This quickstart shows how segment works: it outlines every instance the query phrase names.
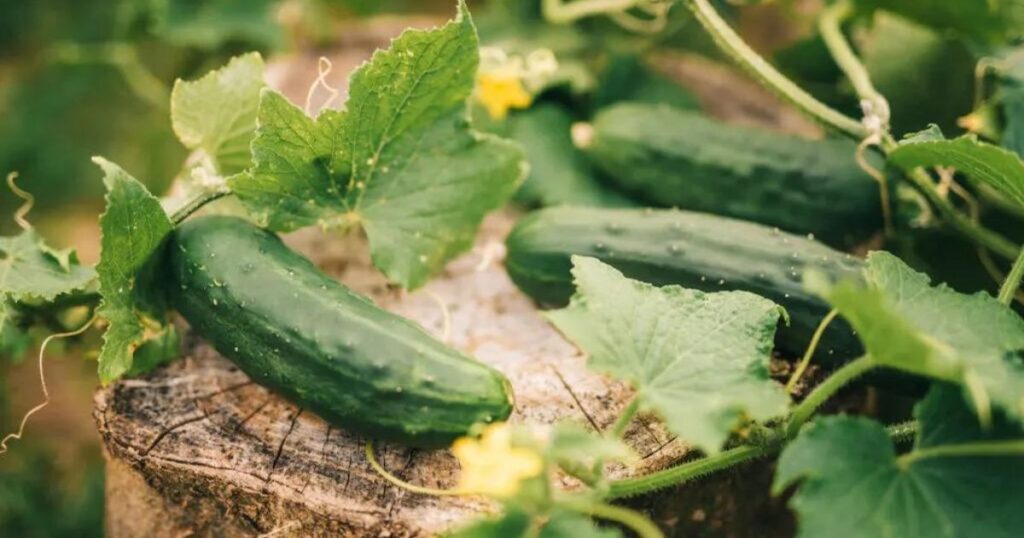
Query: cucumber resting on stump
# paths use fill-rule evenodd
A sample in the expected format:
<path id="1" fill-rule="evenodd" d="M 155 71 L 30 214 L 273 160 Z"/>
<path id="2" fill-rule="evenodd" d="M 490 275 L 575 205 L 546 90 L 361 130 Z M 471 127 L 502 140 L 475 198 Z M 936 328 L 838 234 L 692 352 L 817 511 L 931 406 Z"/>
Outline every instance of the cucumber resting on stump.
<path id="1" fill-rule="evenodd" d="M 844 247 L 858 243 L 882 227 L 879 185 L 855 163 L 856 144 L 845 140 L 811 140 L 755 128 L 725 124 L 698 112 L 657 105 L 626 103 L 600 111 L 593 123 L 593 137 L 587 153 L 611 183 L 652 205 L 707 212 L 775 226 L 792 233 L 812 234 L 829 245 Z"/>
<path id="2" fill-rule="evenodd" d="M 340 427 L 373 438 L 426 447 L 442 446 L 469 432 L 474 423 L 506 420 L 512 409 L 512 393 L 507 379 L 499 372 L 442 344 L 413 322 L 386 311 L 319 271 L 310 261 L 285 246 L 276 235 L 235 217 L 209 216 L 187 221 L 173 234 L 168 256 L 174 281 L 171 303 L 198 333 L 255 380 Z"/>
<path id="3" fill-rule="evenodd" d="M 777 349 L 794 358 L 803 354 L 815 330 L 831 308 L 826 302 L 805 290 L 802 281 L 804 271 L 810 268 L 823 272 L 829 279 L 861 278 L 862 261 L 802 236 L 793 235 L 769 227 L 719 216 L 677 210 L 615 209 L 556 207 L 536 211 L 519 221 L 507 239 L 506 268 L 511 278 L 522 291 L 542 304 L 557 306 L 567 304 L 573 292 L 571 255 L 582 255 L 594 257 L 615 267 L 628 277 L 657 285 L 674 284 L 705 291 L 744 290 L 763 296 L 786 308 L 790 317 L 789 326 L 780 326 L 776 340 Z M 827 362 L 838 362 L 862 353 L 862 347 L 852 329 L 841 319 L 835 319 L 824 334 L 816 355 Z"/>

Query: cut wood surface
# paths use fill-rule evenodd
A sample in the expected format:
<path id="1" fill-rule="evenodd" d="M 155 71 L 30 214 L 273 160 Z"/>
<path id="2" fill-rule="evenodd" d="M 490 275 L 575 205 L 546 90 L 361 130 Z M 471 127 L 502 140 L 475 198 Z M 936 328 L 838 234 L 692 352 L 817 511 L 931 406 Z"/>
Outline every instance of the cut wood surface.
<path id="1" fill-rule="evenodd" d="M 109 537 L 162 536 L 431 536 L 492 508 L 484 499 L 415 495 L 389 484 L 372 470 L 362 453 L 367 442 L 262 388 L 186 329 L 181 359 L 143 378 L 120 381 L 96 393 L 94 414 L 107 456 L 107 528 Z M 488 217 L 473 251 L 455 260 L 422 290 L 410 294 L 391 288 L 370 264 L 365 239 L 309 230 L 290 235 L 287 242 L 351 288 L 372 298 L 378 305 L 416 321 L 449 344 L 502 371 L 510 380 L 517 400 L 511 421 L 546 424 L 569 419 L 599 430 L 610 426 L 630 395 L 626 387 L 585 370 L 585 358 L 543 319 L 536 306 L 513 286 L 502 265 L 503 240 L 517 216 L 510 210 Z M 382 464 L 401 478 L 420 485 L 443 488 L 455 485 L 459 466 L 447 450 L 424 451 L 383 444 L 376 452 Z M 399 18 L 342 31 L 341 48 L 327 52 L 333 67 L 324 80 L 344 95 L 347 74 L 410 22 Z M 641 416 L 628 431 L 627 440 L 642 458 L 633 469 L 612 469 L 613 476 L 669 467 L 688 451 L 653 421 Z M 302 105 L 317 74 L 318 55 L 297 55 L 276 60 L 268 66 L 268 82 Z M 757 97 L 744 100 L 739 110 L 721 104 L 710 109 L 729 119 L 805 132 L 815 130 L 779 110 L 777 102 L 754 87 Z M 701 65 L 683 57 L 671 71 L 678 79 L 694 81 L 693 88 L 708 103 L 729 73 L 716 67 L 712 78 L 700 77 Z M 327 94 L 319 92 L 312 101 L 314 111 Z M 418 19 L 413 25 L 422 26 L 434 21 Z"/>
<path id="2" fill-rule="evenodd" d="M 111 536 L 174 535 L 187 530 L 198 534 L 259 534 L 279 529 L 295 536 L 334 533 L 381 536 L 432 535 L 489 508 L 479 499 L 415 495 L 390 485 L 371 469 L 363 454 L 366 439 L 349 434 L 341 424 L 333 426 L 256 384 L 197 337 L 186 336 L 184 358 L 144 378 L 121 381 L 96 395 L 96 420 L 113 464 L 109 473 L 120 476 L 107 485 Z M 370 264 L 365 242 L 359 237 L 337 238 L 312 230 L 289 238 L 290 243 L 352 288 L 374 299 L 380 306 L 414 320 L 442 339 L 445 332 L 445 309 L 449 315 L 448 343 L 502 371 L 511 381 L 517 401 L 511 421 L 549 424 L 566 418 L 599 430 L 611 425 L 630 394 L 625 387 L 585 370 L 585 358 L 543 319 L 531 301 L 514 287 L 501 264 L 502 240 L 514 219 L 507 211 L 488 218 L 474 251 L 456 260 L 423 290 L 409 294 L 391 288 Z M 377 452 L 383 465 L 407 481 L 431 487 L 453 487 L 459 466 L 447 451 L 424 451 L 383 444 Z M 643 458 L 638 470 L 664 467 L 681 458 L 686 449 L 657 425 L 639 419 L 626 437 Z M 148 514 L 152 507 L 136 507 L 139 488 L 147 492 L 159 518 Z M 147 528 L 132 527 L 141 521 Z"/>

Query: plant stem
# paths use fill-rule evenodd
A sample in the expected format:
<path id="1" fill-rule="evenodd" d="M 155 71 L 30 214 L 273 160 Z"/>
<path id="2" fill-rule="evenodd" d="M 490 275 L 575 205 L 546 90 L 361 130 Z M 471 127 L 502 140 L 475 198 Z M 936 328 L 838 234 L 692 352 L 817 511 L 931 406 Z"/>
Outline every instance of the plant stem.
<path id="1" fill-rule="evenodd" d="M 633 497 L 676 485 L 714 473 L 754 459 L 769 456 L 782 449 L 781 445 L 766 446 L 746 445 L 727 450 L 713 456 L 683 463 L 674 467 L 642 476 L 612 481 L 609 485 L 609 498 L 613 499 Z M 903 444 L 913 439 L 919 429 L 915 420 L 886 426 L 886 430 L 894 443 Z"/>
<path id="2" fill-rule="evenodd" d="M 1022 277 L 1024 277 L 1024 249 L 1021 250 L 1009 273 L 1003 283 L 999 292 L 998 300 L 1007 306 L 1013 301 L 1020 284 Z"/>
<path id="3" fill-rule="evenodd" d="M 173 213 L 170 218 L 175 225 L 179 224 L 203 206 L 213 201 L 231 194 L 230 190 L 225 188 L 203 193 L 187 202 Z"/>
<path id="4" fill-rule="evenodd" d="M 739 65 L 750 72 L 766 87 L 776 92 L 782 97 L 813 118 L 858 140 L 862 139 L 869 134 L 867 130 L 860 122 L 841 113 L 823 103 L 805 91 L 777 70 L 747 45 L 721 17 L 708 0 L 686 0 L 699 22 L 711 36 L 721 50 L 727 54 Z"/>
<path id="5" fill-rule="evenodd" d="M 756 76 L 760 82 L 780 95 L 814 118 L 859 141 L 872 134 L 864 125 L 820 102 L 775 69 L 747 45 L 725 22 L 707 0 L 686 0 L 697 19 L 713 38 L 721 50 L 729 55 L 733 60 Z M 992 251 L 1011 260 L 1015 259 L 1018 253 L 1018 246 L 1003 236 L 979 226 L 961 212 L 947 199 L 938 193 L 929 175 L 923 169 L 907 173 L 911 181 L 929 200 L 953 229 Z M 865 68 L 849 47 L 841 33 L 837 31 L 829 38 L 834 42 L 829 46 L 838 52 L 837 62 L 849 76 L 864 98 L 871 100 L 879 95 L 872 84 Z M 887 155 L 899 144 L 886 132 L 882 138 L 881 147 Z M 841 9 L 830 13 L 836 22 L 844 14 Z"/>
<path id="6" fill-rule="evenodd" d="M 967 215 L 957 209 L 950 200 L 939 193 L 932 179 L 924 169 L 909 170 L 906 175 L 920 192 L 936 207 L 943 218 L 953 229 L 977 243 L 1007 259 L 1012 260 L 1016 259 L 1020 251 L 1020 247 L 1002 235 L 980 226 Z M 883 139 L 881 146 L 883 150 L 887 154 L 895 150 L 898 144 L 890 135 L 886 135 Z"/>
<path id="7" fill-rule="evenodd" d="M 635 394 L 632 399 L 622 411 L 619 417 L 609 432 L 609 436 L 613 438 L 618 439 L 622 437 L 631 421 L 639 410 L 640 400 Z"/>
<path id="8" fill-rule="evenodd" d="M 792 412 L 787 428 L 787 435 L 792 438 L 797 434 L 800 428 L 817 410 L 821 405 L 837 392 L 851 382 L 876 366 L 870 355 L 865 355 L 846 364 L 827 378 L 810 393 Z"/>
<path id="9" fill-rule="evenodd" d="M 899 464 L 905 467 L 913 463 L 924 459 L 944 457 L 1008 456 L 1019 456 L 1024 455 L 1024 441 L 1018 440 L 1011 441 L 997 441 L 975 442 L 933 447 L 915 450 L 899 457 Z"/>
<path id="10" fill-rule="evenodd" d="M 747 445 L 726 450 L 709 457 L 687 462 L 677 466 L 642 476 L 611 481 L 609 485 L 609 498 L 613 499 L 631 497 L 683 483 L 736 465 L 743 462 L 767 455 L 771 452 L 771 448 L 752 445 Z"/>
<path id="11" fill-rule="evenodd" d="M 586 17 L 606 13 L 615 13 L 624 11 L 632 8 L 643 2 L 643 0 L 543 0 L 542 5 L 543 16 L 548 21 L 555 24 L 567 24 Z"/>
<path id="12" fill-rule="evenodd" d="M 626 508 L 604 503 L 589 503 L 576 506 L 569 504 L 572 508 L 596 518 L 619 523 L 633 531 L 640 538 L 664 538 L 664 534 L 652 521 L 636 511 Z"/>
<path id="13" fill-rule="evenodd" d="M 831 322 L 838 316 L 838 309 L 832 309 L 822 320 L 814 333 L 810 342 L 801 361 L 785 387 L 786 392 L 792 393 L 800 379 L 808 367 L 823 334 Z"/>
<path id="14" fill-rule="evenodd" d="M 918 432 L 918 423 L 913 420 L 890 425 L 886 428 L 892 441 L 897 444 L 902 444 L 913 441 Z"/>
<path id="15" fill-rule="evenodd" d="M 824 10 L 819 20 L 819 28 L 822 38 L 835 61 L 850 81 L 860 98 L 871 103 L 874 111 L 888 116 L 889 106 L 887 100 L 874 86 L 866 68 L 853 51 L 842 32 L 841 23 L 849 17 L 853 11 L 849 0 L 840 0 Z"/>

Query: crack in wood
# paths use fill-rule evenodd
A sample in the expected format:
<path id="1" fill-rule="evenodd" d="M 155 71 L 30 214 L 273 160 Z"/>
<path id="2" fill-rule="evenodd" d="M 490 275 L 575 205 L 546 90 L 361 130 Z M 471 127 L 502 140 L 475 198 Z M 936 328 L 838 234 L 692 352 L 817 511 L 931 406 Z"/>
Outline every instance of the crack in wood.
<path id="1" fill-rule="evenodd" d="M 278 446 L 269 472 L 266 478 L 266 485 L 269 485 L 272 477 L 276 469 L 283 451 L 284 446 L 288 438 L 293 431 L 300 415 L 303 413 L 304 409 L 300 408 L 296 412 L 292 417 L 288 429 Z"/>
<path id="2" fill-rule="evenodd" d="M 200 415 L 187 418 L 175 423 L 161 431 L 151 443 L 143 450 L 141 454 L 143 458 L 147 457 L 152 450 L 169 434 L 174 431 L 189 424 L 208 418 L 208 415 L 200 408 Z"/>
<path id="3" fill-rule="evenodd" d="M 582 403 L 565 379 L 559 370 L 553 365 L 548 364 L 549 368 L 554 372 L 562 385 L 571 397 L 580 411 L 596 432 L 601 432 L 602 430 L 583 405 Z"/>

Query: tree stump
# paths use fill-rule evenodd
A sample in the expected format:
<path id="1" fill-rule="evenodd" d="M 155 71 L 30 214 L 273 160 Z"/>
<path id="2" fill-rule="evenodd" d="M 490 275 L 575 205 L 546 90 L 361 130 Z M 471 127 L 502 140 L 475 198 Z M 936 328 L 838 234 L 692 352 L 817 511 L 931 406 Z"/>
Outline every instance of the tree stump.
<path id="1" fill-rule="evenodd" d="M 366 440 L 329 424 L 258 385 L 201 340 L 185 331 L 184 358 L 141 379 L 123 380 L 95 394 L 95 416 L 108 458 L 107 524 L 110 537 L 199 535 L 242 536 L 272 533 L 283 535 L 431 536 L 491 508 L 483 500 L 411 494 L 389 484 L 372 470 L 363 454 Z M 390 288 L 370 263 L 365 241 L 358 237 L 340 238 L 309 230 L 288 238 L 290 244 L 317 261 L 322 268 L 387 309 L 415 320 L 442 339 L 448 324 L 448 343 L 502 371 L 510 379 L 517 399 L 512 421 L 547 424 L 570 419 L 599 430 L 610 426 L 630 395 L 627 387 L 586 371 L 585 358 L 540 316 L 534 304 L 509 281 L 498 255 L 515 216 L 505 211 L 487 219 L 474 251 L 456 260 L 422 291 L 409 294 Z M 377 450 L 381 464 L 405 480 L 432 487 L 452 487 L 458 475 L 458 465 L 446 450 L 427 451 L 384 445 Z M 639 419 L 631 429 L 627 440 L 643 458 L 636 471 L 666 467 L 684 455 L 687 449 L 657 425 Z"/>
<path id="2" fill-rule="evenodd" d="M 363 453 L 366 440 L 325 422 L 257 384 L 184 327 L 183 358 L 143 378 L 120 381 L 96 393 L 94 415 L 104 446 L 107 463 L 106 508 L 107 534 L 112 537 L 247 536 L 368 536 L 391 537 L 435 535 L 494 508 L 483 499 L 423 496 L 394 487 L 373 471 Z M 611 425 L 630 395 L 628 388 L 585 370 L 585 358 L 542 318 L 533 302 L 514 287 L 501 264 L 503 241 L 517 216 L 510 210 L 487 218 L 473 251 L 456 260 L 420 292 L 408 294 L 392 288 L 371 265 L 365 238 L 334 236 L 310 229 L 285 239 L 348 286 L 374 300 L 379 306 L 410 318 L 455 347 L 499 369 L 510 379 L 517 401 L 511 421 L 545 424 L 571 419 L 599 431 Z M 714 114 L 729 119 L 813 135 L 817 130 L 729 71 L 692 57 L 661 59 L 654 63 L 668 74 L 690 86 Z M 389 19 L 344 30 L 339 47 L 327 53 L 333 68 L 323 79 L 344 94 L 348 73 L 406 26 L 427 26 L 436 20 Z M 384 445 L 377 449 L 378 460 L 395 475 L 415 484 L 442 488 L 454 486 L 459 467 L 447 450 L 427 451 Z M 662 469 L 685 457 L 688 448 L 655 423 L 641 416 L 627 431 L 627 441 L 642 458 L 632 469 L 612 468 L 612 476 Z M 318 53 L 285 58 L 268 65 L 268 83 L 301 104 L 317 75 Z M 741 105 L 722 105 L 722 87 L 741 89 L 726 93 Z"/>

